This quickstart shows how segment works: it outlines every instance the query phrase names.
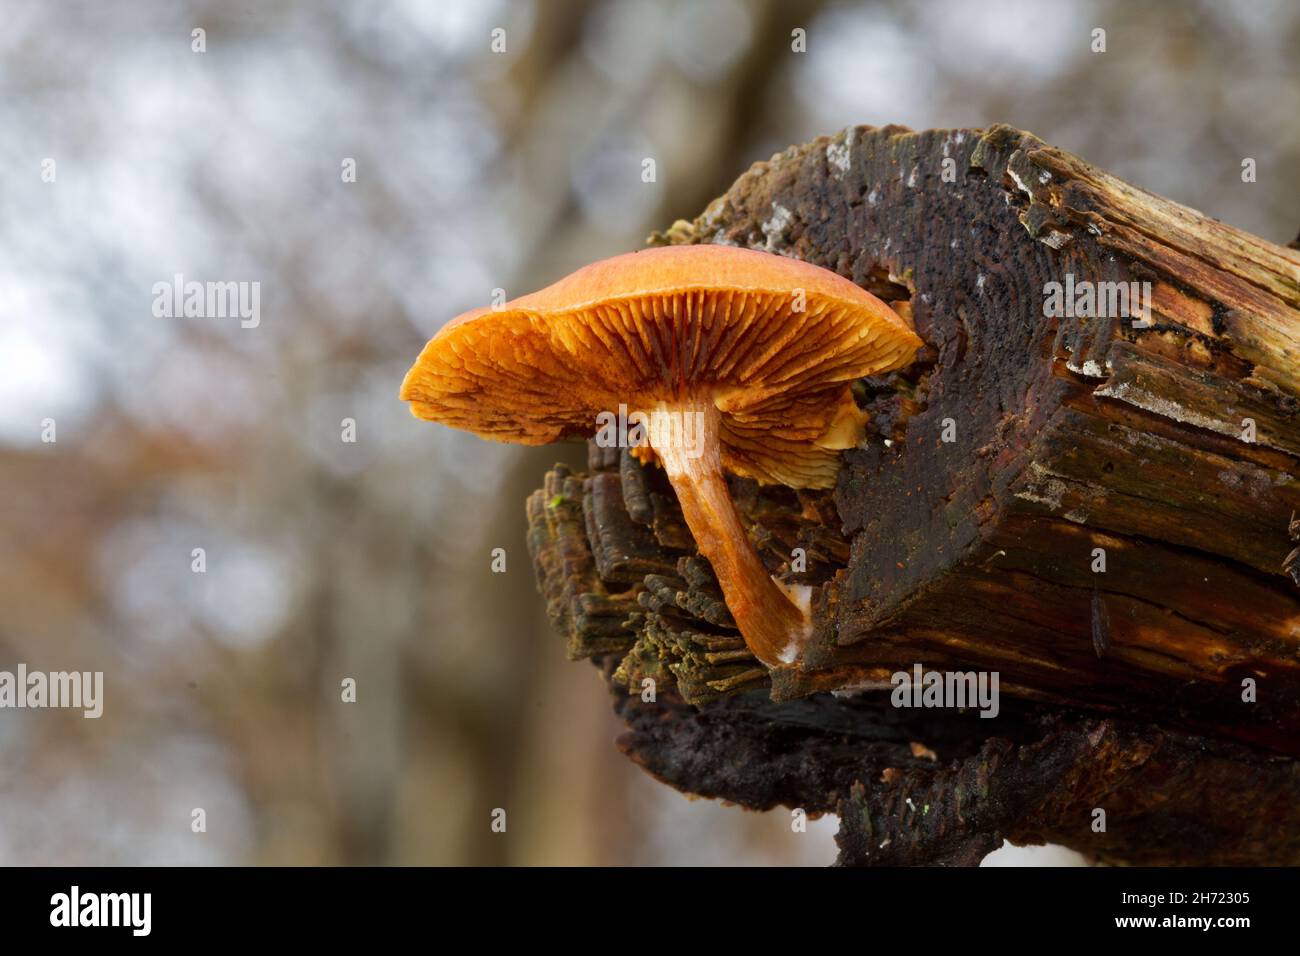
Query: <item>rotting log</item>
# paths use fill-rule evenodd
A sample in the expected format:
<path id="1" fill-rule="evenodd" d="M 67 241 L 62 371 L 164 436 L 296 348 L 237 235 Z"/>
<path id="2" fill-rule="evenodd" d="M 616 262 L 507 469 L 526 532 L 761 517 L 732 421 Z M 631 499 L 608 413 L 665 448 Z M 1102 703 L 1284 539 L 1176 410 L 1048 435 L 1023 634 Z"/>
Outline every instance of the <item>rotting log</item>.
<path id="1" fill-rule="evenodd" d="M 745 650 L 662 475 L 619 450 L 592 447 L 587 475 L 554 471 L 529 503 L 530 541 L 548 608 L 572 655 L 601 663 L 631 728 L 621 746 L 650 771 L 678 788 L 762 809 L 780 804 L 840 814 L 842 863 L 973 863 L 1002 839 L 1062 842 L 1096 858 L 1129 863 L 1300 862 L 1300 571 L 1295 554 L 1300 487 L 1300 255 L 1129 185 L 1016 129 L 911 131 L 858 128 L 791 149 L 752 169 L 693 222 L 678 222 L 655 242 L 728 242 L 798 257 L 844 274 L 910 316 L 927 347 L 916 366 L 854 389 L 871 418 L 867 441 L 847 453 L 835 493 L 793 491 L 732 479 L 732 494 L 769 570 L 814 587 L 815 637 L 800 671 L 771 677 Z M 997 671 L 1004 700 L 999 717 L 893 709 L 882 691 L 844 695 L 919 664 L 931 671 Z M 1149 285 L 1150 312 L 1071 317 L 1044 315 L 1051 282 Z M 655 680 L 656 702 L 640 700 L 646 678 Z M 1096 808 L 1107 810 L 1106 832 L 1092 828 Z M 790 567 L 798 547 L 807 567 Z"/>

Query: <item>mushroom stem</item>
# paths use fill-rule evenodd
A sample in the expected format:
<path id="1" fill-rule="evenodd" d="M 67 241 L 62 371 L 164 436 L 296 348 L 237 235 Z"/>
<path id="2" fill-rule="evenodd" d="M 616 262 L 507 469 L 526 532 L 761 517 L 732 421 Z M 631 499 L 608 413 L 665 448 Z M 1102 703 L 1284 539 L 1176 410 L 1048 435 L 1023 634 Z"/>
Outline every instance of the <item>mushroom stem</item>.
<path id="1" fill-rule="evenodd" d="M 660 403 L 651 413 L 647 435 L 671 482 L 699 551 L 709 560 L 722 589 L 724 599 L 751 652 L 769 668 L 787 667 L 795 662 L 811 629 L 809 612 L 770 576 L 751 544 L 730 495 L 721 465 L 719 433 L 722 417 L 712 400 Z"/>

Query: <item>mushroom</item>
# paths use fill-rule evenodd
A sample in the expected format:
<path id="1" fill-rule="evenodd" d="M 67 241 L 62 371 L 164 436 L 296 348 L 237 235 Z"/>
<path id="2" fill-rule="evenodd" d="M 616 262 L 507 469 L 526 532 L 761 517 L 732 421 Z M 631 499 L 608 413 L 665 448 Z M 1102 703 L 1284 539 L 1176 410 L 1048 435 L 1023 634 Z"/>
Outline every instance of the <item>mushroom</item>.
<path id="1" fill-rule="evenodd" d="M 909 365 L 922 341 L 885 303 L 833 272 L 804 262 L 758 251 L 712 244 L 647 249 L 594 263 L 542 290 L 494 308 L 477 308 L 450 321 L 427 344 L 399 390 L 413 414 L 497 440 L 535 445 L 596 431 L 597 416 L 628 408 L 639 414 L 649 444 L 633 453 L 662 463 L 700 552 L 710 561 L 734 620 L 752 653 L 770 669 L 794 665 L 811 630 L 810 588 L 783 585 L 770 576 L 747 536 L 729 493 L 724 472 L 799 489 L 834 486 L 840 451 L 861 441 L 866 417 L 852 400 L 851 381 Z"/>

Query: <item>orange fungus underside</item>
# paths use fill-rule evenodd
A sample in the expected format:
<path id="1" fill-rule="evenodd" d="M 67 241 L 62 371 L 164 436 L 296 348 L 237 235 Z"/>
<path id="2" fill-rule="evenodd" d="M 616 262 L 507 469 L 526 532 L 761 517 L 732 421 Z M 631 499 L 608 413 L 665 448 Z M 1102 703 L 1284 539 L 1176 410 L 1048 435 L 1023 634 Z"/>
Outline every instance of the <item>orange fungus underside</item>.
<path id="1" fill-rule="evenodd" d="M 794 487 L 824 487 L 834 482 L 840 449 L 853 446 L 861 436 L 864 417 L 853 403 L 848 383 L 910 364 L 922 343 L 904 320 L 879 299 L 833 272 L 798 260 L 730 246 L 694 245 L 644 250 L 593 263 L 542 290 L 494 308 L 477 308 L 450 321 L 428 344 L 404 380 L 400 394 L 415 415 L 498 440 L 536 445 L 595 432 L 597 414 L 651 409 L 658 401 L 709 400 L 721 411 L 720 448 L 723 465 L 733 473 Z"/>

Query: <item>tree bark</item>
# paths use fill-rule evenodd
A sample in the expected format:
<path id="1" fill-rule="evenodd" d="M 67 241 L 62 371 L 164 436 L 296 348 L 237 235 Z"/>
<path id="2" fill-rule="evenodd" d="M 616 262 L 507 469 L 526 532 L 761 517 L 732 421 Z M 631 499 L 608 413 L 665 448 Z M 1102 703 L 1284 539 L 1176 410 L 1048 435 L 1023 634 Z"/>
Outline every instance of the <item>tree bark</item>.
<path id="1" fill-rule="evenodd" d="M 856 396 L 873 417 L 867 442 L 848 453 L 834 495 L 765 488 L 733 478 L 732 493 L 769 569 L 815 587 L 815 635 L 801 671 L 770 679 L 741 643 L 661 475 L 612 450 L 593 448 L 587 477 L 556 471 L 530 503 L 533 548 L 549 610 L 575 656 L 600 660 L 633 729 L 622 743 L 632 757 L 677 787 L 761 808 L 781 803 L 840 813 L 843 863 L 974 862 L 1001 839 L 1052 839 L 1104 860 L 1155 862 L 1300 862 L 1300 594 L 1293 515 L 1300 508 L 1300 255 L 1141 190 L 1015 129 L 912 132 L 860 127 L 792 149 L 754 167 L 692 223 L 679 222 L 656 242 L 727 242 L 795 256 L 846 275 L 910 315 L 928 348 L 912 369 L 859 384 Z M 919 665 L 929 670 L 998 672 L 1006 704 L 996 720 L 891 709 L 885 693 L 833 696 Z M 1150 314 L 1046 316 L 1052 287 L 1150 292 Z M 808 568 L 791 573 L 793 549 L 803 548 Z M 645 679 L 654 679 L 657 703 L 640 701 Z M 1106 810 L 1107 830 L 1096 831 L 1095 810 Z"/>

